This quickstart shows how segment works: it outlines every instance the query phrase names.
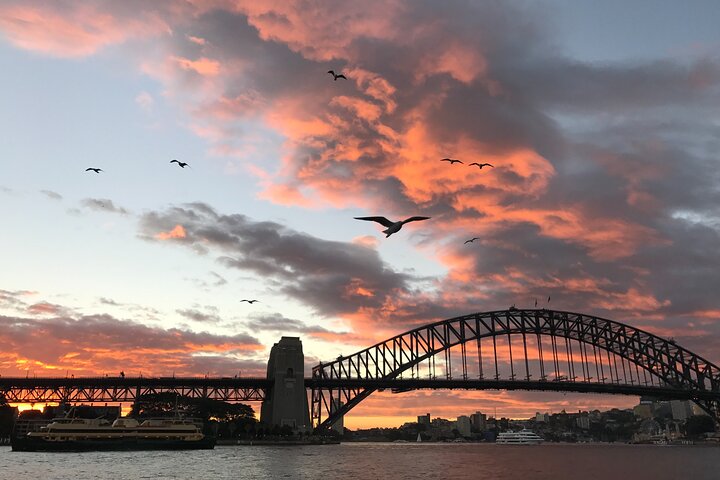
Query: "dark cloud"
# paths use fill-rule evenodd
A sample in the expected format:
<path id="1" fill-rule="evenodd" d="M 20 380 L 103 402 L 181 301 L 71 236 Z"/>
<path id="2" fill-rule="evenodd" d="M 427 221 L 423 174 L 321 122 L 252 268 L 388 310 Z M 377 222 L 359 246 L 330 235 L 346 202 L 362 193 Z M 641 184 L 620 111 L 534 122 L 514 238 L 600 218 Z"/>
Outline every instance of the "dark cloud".
<path id="1" fill-rule="evenodd" d="M 221 319 L 215 310 L 208 313 L 204 313 L 198 310 L 194 309 L 179 309 L 175 311 L 184 317 L 196 322 L 205 323 L 217 323 L 221 321 Z"/>
<path id="2" fill-rule="evenodd" d="M 210 274 L 213 278 L 214 279 L 213 286 L 222 286 L 227 284 L 228 282 L 225 278 L 218 274 L 218 273 L 211 271 Z"/>
<path id="3" fill-rule="evenodd" d="M 27 308 L 27 312 L 36 315 L 63 315 L 68 313 L 70 311 L 65 307 L 60 305 L 54 304 L 47 302 L 39 302 L 28 306 Z"/>
<path id="4" fill-rule="evenodd" d="M 247 334 L 221 335 L 177 329 L 166 329 L 144 325 L 133 321 L 116 319 L 108 314 L 59 316 L 44 319 L 4 316 L 0 316 L 0 350 L 7 353 L 0 358 L 0 369 L 7 371 L 18 369 L 20 359 L 27 368 L 65 370 L 95 374 L 104 371 L 142 371 L 146 374 L 168 375 L 171 371 L 180 374 L 201 374 L 209 370 L 215 375 L 226 375 L 240 368 L 259 365 L 260 359 L 253 359 L 262 348 L 257 339 Z M 223 371 L 215 370 L 222 365 Z"/>
<path id="5" fill-rule="evenodd" d="M 161 238 L 192 248 L 198 246 L 218 252 L 220 262 L 228 267 L 251 271 L 269 279 L 281 282 L 278 286 L 279 291 L 329 316 L 354 312 L 361 308 L 378 308 L 392 296 L 408 292 L 412 276 L 397 272 L 381 260 L 377 251 L 357 244 L 329 241 L 298 232 L 273 222 L 256 222 L 241 214 L 222 215 L 203 203 L 194 203 L 160 212 L 150 212 L 143 214 L 140 220 L 141 237 L 150 240 Z M 182 226 L 183 235 L 167 236 L 163 234 L 177 229 L 178 225 Z"/>
<path id="6" fill-rule="evenodd" d="M 0 289 L 0 306 L 7 308 L 12 308 L 18 310 L 25 310 L 27 307 L 27 303 L 24 298 L 35 294 L 36 292 L 17 290 L 13 291 Z"/>
<path id="7" fill-rule="evenodd" d="M 86 198 L 81 201 L 81 205 L 86 208 L 93 210 L 106 212 L 115 213 L 123 215 L 128 215 L 130 212 L 124 208 L 116 205 L 111 200 L 107 199 L 102 199 Z"/>
<path id="8" fill-rule="evenodd" d="M 59 201 L 63 199 L 62 195 L 53 191 L 47 190 L 41 190 L 40 193 L 41 193 L 50 199 Z"/>
<path id="9" fill-rule="evenodd" d="M 292 332 L 308 334 L 329 334 L 334 332 L 318 325 L 309 325 L 299 320 L 288 318 L 278 313 L 273 313 L 264 315 L 256 314 L 251 316 L 251 319 L 243 323 L 252 331 Z"/>

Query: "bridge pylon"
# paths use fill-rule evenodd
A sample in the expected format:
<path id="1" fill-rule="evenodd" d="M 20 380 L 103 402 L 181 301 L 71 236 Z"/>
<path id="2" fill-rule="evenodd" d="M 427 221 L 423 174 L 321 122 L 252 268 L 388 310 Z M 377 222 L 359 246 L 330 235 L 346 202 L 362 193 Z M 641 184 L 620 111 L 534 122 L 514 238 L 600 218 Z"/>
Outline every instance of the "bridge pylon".
<path id="1" fill-rule="evenodd" d="M 261 421 L 266 424 L 274 426 L 289 426 L 296 430 L 308 432 L 312 429 L 310 421 L 307 396 L 304 379 L 304 355 L 299 337 L 283 337 L 279 342 L 274 344 L 271 350 L 267 370 L 267 378 L 271 383 L 261 407 Z"/>

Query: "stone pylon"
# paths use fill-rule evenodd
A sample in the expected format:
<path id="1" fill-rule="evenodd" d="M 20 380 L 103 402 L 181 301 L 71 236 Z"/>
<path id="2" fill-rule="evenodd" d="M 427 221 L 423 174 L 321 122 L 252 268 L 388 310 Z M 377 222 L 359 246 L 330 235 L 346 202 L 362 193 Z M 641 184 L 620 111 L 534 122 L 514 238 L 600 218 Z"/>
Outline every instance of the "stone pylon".
<path id="1" fill-rule="evenodd" d="M 309 414 L 307 394 L 304 383 L 304 355 L 299 337 L 282 337 L 280 341 L 272 346 L 268 363 L 267 378 L 273 382 L 261 407 L 261 421 L 268 425 L 289 426 L 298 431 L 308 431 L 312 430 Z"/>

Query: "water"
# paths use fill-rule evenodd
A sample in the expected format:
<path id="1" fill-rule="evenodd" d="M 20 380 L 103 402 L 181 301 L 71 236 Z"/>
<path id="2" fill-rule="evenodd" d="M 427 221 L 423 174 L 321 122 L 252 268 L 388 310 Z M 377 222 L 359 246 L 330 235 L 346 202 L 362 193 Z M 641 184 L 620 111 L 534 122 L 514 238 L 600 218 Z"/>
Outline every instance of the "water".
<path id="1" fill-rule="evenodd" d="M 720 447 L 629 445 L 548 444 L 533 446 L 502 446 L 491 444 L 402 444 L 348 443 L 342 445 L 282 447 L 219 446 L 209 451 L 48 453 L 11 452 L 9 447 L 0 447 L 0 480 L 89 479 L 117 480 L 160 479 L 309 479 L 332 478 L 354 479 L 487 479 L 558 480 L 569 479 L 592 480 L 684 480 L 720 480 Z"/>

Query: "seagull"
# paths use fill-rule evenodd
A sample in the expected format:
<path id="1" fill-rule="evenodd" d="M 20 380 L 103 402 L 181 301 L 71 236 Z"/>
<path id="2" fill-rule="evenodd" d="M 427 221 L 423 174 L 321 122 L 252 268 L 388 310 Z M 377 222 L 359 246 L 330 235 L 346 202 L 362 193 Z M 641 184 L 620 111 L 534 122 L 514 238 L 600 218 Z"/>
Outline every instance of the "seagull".
<path id="1" fill-rule="evenodd" d="M 386 234 L 386 238 L 399 231 L 405 223 L 416 221 L 426 220 L 432 217 L 414 216 L 404 220 L 396 222 L 391 221 L 384 217 L 378 216 L 373 216 L 369 217 L 353 217 L 359 220 L 374 221 L 388 228 L 382 232 Z"/>
<path id="2" fill-rule="evenodd" d="M 537 303 L 537 298 L 535 298 L 535 308 L 537 308 L 538 302 Z"/>
<path id="3" fill-rule="evenodd" d="M 444 158 L 439 161 L 445 161 L 450 163 L 451 164 L 458 163 L 462 164 L 465 162 L 459 161 L 461 160 L 446 158 Z"/>
<path id="4" fill-rule="evenodd" d="M 243 302 L 248 302 L 246 303 L 252 304 L 259 301 L 255 299 L 250 300 L 246 299 L 244 299 L 240 300 L 241 304 Z"/>
<path id="5" fill-rule="evenodd" d="M 472 237 L 474 238 L 465 241 L 464 244 L 471 243 L 480 238 L 478 237 Z"/>
<path id="6" fill-rule="evenodd" d="M 337 74 L 333 71 L 335 70 L 330 70 L 326 73 L 332 74 L 334 78 L 334 81 L 337 81 L 338 78 L 347 79 L 343 74 Z"/>
<path id="7" fill-rule="evenodd" d="M 171 163 L 176 163 L 182 168 L 184 168 L 190 164 L 183 162 L 178 161 L 180 160 L 174 159 L 169 162 Z"/>
<path id="8" fill-rule="evenodd" d="M 102 172 L 103 170 L 99 168 L 95 168 L 92 167 L 85 169 L 86 173 L 88 171 L 92 171 L 96 173 L 96 174 Z"/>
<path id="9" fill-rule="evenodd" d="M 548 295 L 547 303 L 551 303 L 550 302 L 551 297 L 549 296 Z"/>
<path id="10" fill-rule="evenodd" d="M 482 163 L 482 164 L 475 162 L 472 163 L 468 165 L 471 166 L 475 165 L 479 167 L 479 169 L 481 169 L 485 166 L 488 166 L 493 168 L 495 167 L 491 164 L 487 163 Z"/>

